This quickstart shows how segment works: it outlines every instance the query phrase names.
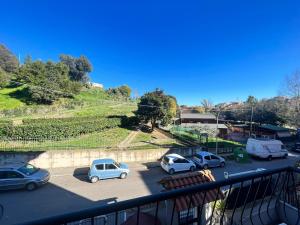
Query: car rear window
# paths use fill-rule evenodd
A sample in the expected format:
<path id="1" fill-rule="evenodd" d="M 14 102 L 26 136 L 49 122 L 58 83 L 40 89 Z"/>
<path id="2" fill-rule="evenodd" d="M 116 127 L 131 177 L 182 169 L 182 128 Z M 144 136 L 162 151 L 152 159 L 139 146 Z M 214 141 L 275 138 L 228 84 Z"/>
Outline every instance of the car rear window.
<path id="1" fill-rule="evenodd" d="M 170 159 L 168 157 L 164 156 L 163 159 L 164 164 L 165 163 L 169 163 Z"/>

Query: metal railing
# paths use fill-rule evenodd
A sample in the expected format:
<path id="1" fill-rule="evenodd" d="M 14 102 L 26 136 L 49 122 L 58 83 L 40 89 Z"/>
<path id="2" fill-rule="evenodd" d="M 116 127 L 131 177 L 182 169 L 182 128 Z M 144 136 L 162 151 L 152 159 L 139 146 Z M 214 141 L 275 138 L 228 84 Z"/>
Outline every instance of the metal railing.
<path id="1" fill-rule="evenodd" d="M 265 170 L 254 173 L 241 176 L 237 176 L 222 180 L 191 186 L 170 191 L 166 191 L 156 194 L 106 205 L 89 209 L 84 209 L 78 212 L 64 214 L 26 223 L 31 225 L 46 224 L 89 225 L 89 224 L 100 225 L 118 225 L 122 224 L 126 221 L 130 220 L 131 222 L 125 224 L 134 224 L 138 225 L 149 224 L 157 225 L 188 224 L 272 224 L 287 221 L 291 216 L 288 207 L 292 206 L 294 210 L 293 218 L 297 225 L 300 219 L 299 202 L 299 197 L 297 194 L 297 189 L 299 181 L 300 170 L 290 167 L 278 168 L 280 169 Z M 185 198 L 186 203 L 184 211 L 178 211 L 178 202 Z M 211 190 L 217 190 L 217 194 L 212 197 Z M 278 217 L 281 213 L 284 217 Z M 277 211 L 283 209 L 282 213 Z M 212 199 L 210 203 L 207 199 Z"/>

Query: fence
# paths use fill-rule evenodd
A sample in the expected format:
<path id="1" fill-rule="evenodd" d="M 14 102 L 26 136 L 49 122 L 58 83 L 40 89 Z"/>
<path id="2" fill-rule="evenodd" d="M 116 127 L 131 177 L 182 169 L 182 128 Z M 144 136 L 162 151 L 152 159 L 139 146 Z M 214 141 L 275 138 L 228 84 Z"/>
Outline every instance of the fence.
<path id="1" fill-rule="evenodd" d="M 134 224 L 138 225 L 145 224 L 149 225 L 178 224 L 203 224 L 236 224 L 278 224 L 284 222 L 288 224 L 299 224 L 300 217 L 299 204 L 299 198 L 297 188 L 299 185 L 299 170 L 288 167 L 278 169 L 268 170 L 237 177 L 180 188 L 172 191 L 167 191 L 149 196 L 138 198 L 72 213 L 51 217 L 28 223 L 32 225 L 47 224 L 88 225 L 96 224 L 101 225 L 125 225 Z"/>

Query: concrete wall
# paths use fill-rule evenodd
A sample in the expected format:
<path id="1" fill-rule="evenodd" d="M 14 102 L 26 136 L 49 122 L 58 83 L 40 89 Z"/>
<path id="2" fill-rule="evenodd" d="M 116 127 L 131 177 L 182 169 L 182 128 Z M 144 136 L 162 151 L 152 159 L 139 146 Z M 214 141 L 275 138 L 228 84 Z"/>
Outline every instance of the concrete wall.
<path id="1" fill-rule="evenodd" d="M 162 156 L 168 153 L 176 153 L 180 154 L 184 156 L 191 156 L 197 151 L 197 147 L 190 147 L 186 148 L 171 149 L 165 148 L 158 149 L 136 150 L 95 150 L 57 150 L 41 152 L 37 152 L 15 153 L 14 152 L 0 153 L 0 165 L 3 164 L 15 162 L 28 162 L 36 166 L 43 168 L 75 167 L 89 166 L 94 159 L 105 158 L 112 158 L 120 162 L 151 162 L 159 160 Z"/>

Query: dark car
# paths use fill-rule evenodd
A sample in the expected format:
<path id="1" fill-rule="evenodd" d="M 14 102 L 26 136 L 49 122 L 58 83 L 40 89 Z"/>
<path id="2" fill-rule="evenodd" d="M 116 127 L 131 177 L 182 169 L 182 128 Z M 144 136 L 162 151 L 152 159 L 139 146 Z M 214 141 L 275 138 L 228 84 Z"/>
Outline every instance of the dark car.
<path id="1" fill-rule="evenodd" d="M 50 173 L 46 170 L 38 168 L 30 164 L 24 163 L 17 163 L 13 164 L 9 164 L 2 166 L 0 166 L 0 190 L 22 189 L 24 188 L 30 191 L 36 189 L 36 188 L 45 184 L 49 181 L 50 177 Z"/>

